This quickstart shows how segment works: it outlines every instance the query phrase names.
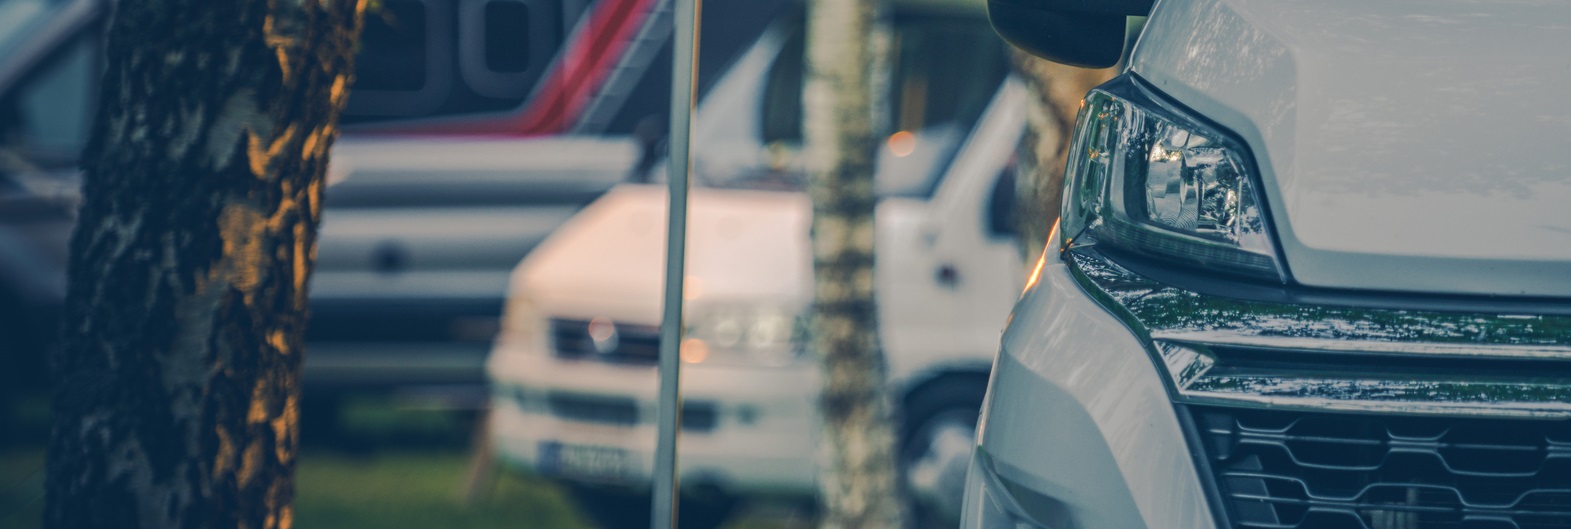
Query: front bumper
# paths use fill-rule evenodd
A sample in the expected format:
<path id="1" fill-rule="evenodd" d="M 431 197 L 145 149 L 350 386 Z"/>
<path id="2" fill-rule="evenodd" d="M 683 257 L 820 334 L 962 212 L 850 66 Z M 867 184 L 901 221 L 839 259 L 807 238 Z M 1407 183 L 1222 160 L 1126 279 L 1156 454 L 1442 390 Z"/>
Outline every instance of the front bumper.
<path id="1" fill-rule="evenodd" d="M 962 528 L 1034 527 L 1204 528 L 1215 527 L 1196 468 L 1163 383 L 1145 349 L 1124 324 L 1083 293 L 1064 264 L 1044 265 L 1037 283 L 1016 306 L 995 365 L 979 431 L 979 454 L 970 471 Z"/>
<path id="2" fill-rule="evenodd" d="M 495 451 L 504 462 L 563 480 L 638 489 L 650 486 L 657 438 L 657 371 L 654 365 L 623 365 L 561 358 L 504 341 L 494 351 L 487 369 L 494 383 L 491 425 Z M 816 417 L 811 397 L 816 394 L 816 371 L 804 364 L 781 367 L 761 367 L 688 364 L 683 366 L 684 424 L 679 443 L 678 464 L 683 488 L 711 487 L 733 494 L 811 494 L 816 486 Z"/>
<path id="3" fill-rule="evenodd" d="M 1050 262 L 1017 306 L 997 361 L 968 488 L 965 527 L 1384 527 L 1571 527 L 1571 488 L 1562 480 L 1571 467 L 1571 349 L 1563 342 L 1571 322 L 1562 312 L 1518 312 L 1459 307 L 1415 310 L 1209 295 L 1156 283 L 1082 247 L 1065 254 L 1070 263 Z"/>

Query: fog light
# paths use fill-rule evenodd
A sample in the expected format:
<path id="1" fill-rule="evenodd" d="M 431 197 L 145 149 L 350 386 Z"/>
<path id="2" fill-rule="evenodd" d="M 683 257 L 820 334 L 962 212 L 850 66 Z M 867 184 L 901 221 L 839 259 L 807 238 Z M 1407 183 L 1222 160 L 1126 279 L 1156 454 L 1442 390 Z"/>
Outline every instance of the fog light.
<path id="1" fill-rule="evenodd" d="M 707 359 L 709 353 L 707 344 L 703 340 L 690 338 L 682 342 L 680 349 L 680 356 L 683 361 L 687 363 L 700 363 Z"/>

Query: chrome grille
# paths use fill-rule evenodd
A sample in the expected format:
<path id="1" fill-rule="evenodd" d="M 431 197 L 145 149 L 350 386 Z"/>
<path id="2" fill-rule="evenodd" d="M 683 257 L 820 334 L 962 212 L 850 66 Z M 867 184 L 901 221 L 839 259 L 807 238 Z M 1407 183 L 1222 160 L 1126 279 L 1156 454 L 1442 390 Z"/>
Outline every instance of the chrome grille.
<path id="1" fill-rule="evenodd" d="M 641 415 L 637 402 L 633 398 L 561 392 L 551 392 L 545 396 L 546 405 L 552 415 L 568 421 L 628 426 L 636 425 L 640 421 Z M 719 408 L 715 403 L 706 401 L 685 402 L 682 408 L 682 429 L 689 432 L 702 433 L 714 430 L 719 422 Z M 521 394 L 514 397 L 521 402 L 526 399 Z"/>
<path id="2" fill-rule="evenodd" d="M 595 360 L 614 363 L 654 364 L 658 362 L 660 337 L 658 326 L 629 324 L 617 322 L 614 343 L 597 346 L 589 331 L 591 320 L 553 319 L 550 323 L 550 335 L 554 352 L 558 357 Z"/>
<path id="3" fill-rule="evenodd" d="M 1571 529 L 1571 420 L 1479 419 L 1252 410 L 1188 405 L 1231 525 L 1237 528 L 1310 529 L 1334 528 L 1399 529 Z"/>

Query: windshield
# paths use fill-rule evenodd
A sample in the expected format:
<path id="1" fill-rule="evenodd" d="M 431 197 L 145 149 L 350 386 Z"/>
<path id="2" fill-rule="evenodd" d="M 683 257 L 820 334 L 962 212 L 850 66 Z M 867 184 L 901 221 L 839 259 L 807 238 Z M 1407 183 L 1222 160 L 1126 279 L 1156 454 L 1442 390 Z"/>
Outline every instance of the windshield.
<path id="1" fill-rule="evenodd" d="M 894 18 L 889 90 L 884 99 L 884 130 L 890 131 L 880 144 L 877 165 L 877 186 L 879 195 L 924 197 L 932 193 L 951 159 L 1004 79 L 1008 69 L 1006 51 L 984 19 L 907 15 Z M 798 27 L 786 41 L 768 72 L 761 105 L 760 132 L 767 154 L 774 161 L 759 170 L 707 175 L 703 183 L 711 187 L 782 190 L 803 189 L 806 178 L 794 163 L 778 163 L 781 159 L 796 158 L 802 143 L 802 91 L 804 67 L 805 33 Z"/>

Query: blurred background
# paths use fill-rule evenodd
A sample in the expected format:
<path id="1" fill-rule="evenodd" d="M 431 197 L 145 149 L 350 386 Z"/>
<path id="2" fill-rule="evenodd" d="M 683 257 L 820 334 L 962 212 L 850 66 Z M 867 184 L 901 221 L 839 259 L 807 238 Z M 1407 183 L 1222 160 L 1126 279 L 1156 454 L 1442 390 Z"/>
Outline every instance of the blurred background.
<path id="1" fill-rule="evenodd" d="M 654 361 L 664 229 L 663 162 L 671 64 L 669 0 L 379 0 L 368 11 L 342 137 L 334 149 L 311 297 L 296 521 L 304 527 L 616 527 L 644 525 L 652 433 Z M 802 143 L 803 5 L 796 0 L 711 0 L 704 2 L 692 219 L 689 336 L 681 355 L 691 367 L 683 440 L 685 526 L 804 527 L 813 524 L 812 364 L 800 344 L 800 316 L 810 298 Z M 879 281 L 885 346 L 903 408 L 902 461 L 923 507 L 942 520 L 958 499 L 958 484 L 998 331 L 1026 271 L 1015 241 L 1013 153 L 1024 127 L 1022 90 L 1010 77 L 1007 49 L 988 27 L 980 0 L 895 1 L 883 118 L 888 135 L 879 148 Z M 46 361 L 65 289 L 63 268 L 78 197 L 77 157 L 89 130 L 110 0 L 0 0 L 0 377 L 0 528 L 39 525 L 50 404 Z"/>

